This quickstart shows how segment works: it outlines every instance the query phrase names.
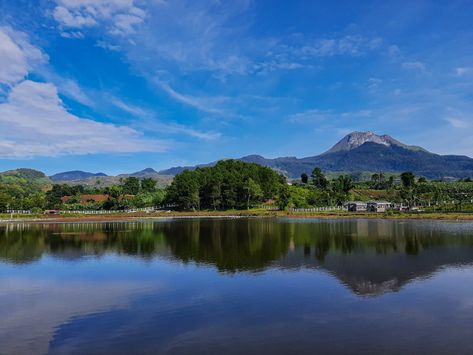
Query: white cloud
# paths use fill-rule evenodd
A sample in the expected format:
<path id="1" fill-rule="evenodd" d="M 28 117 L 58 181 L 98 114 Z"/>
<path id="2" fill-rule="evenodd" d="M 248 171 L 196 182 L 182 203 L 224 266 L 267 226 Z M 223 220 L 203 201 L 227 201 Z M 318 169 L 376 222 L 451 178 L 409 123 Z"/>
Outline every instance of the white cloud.
<path id="1" fill-rule="evenodd" d="M 472 74 L 473 74 L 473 67 L 459 67 L 455 68 L 455 74 L 460 77 L 465 76 Z"/>
<path id="2" fill-rule="evenodd" d="M 112 51 L 117 51 L 117 52 L 121 50 L 121 47 L 117 45 L 114 45 L 105 41 L 97 41 L 96 44 L 97 48 L 98 47 Z"/>
<path id="3" fill-rule="evenodd" d="M 410 70 L 414 70 L 423 71 L 426 69 L 426 65 L 422 62 L 418 61 L 413 61 L 411 62 L 403 62 L 401 65 L 403 69 Z"/>
<path id="4" fill-rule="evenodd" d="M 38 48 L 31 44 L 28 37 L 25 33 L 15 31 L 8 27 L 0 27 L 0 84 L 11 86 L 20 81 L 25 77 L 32 68 L 40 64 L 45 63 L 48 59 L 46 55 Z"/>
<path id="5" fill-rule="evenodd" d="M 78 29 L 96 26 L 103 23 L 108 29 L 110 34 L 117 35 L 126 35 L 135 32 L 135 26 L 142 23 L 146 15 L 145 11 L 137 6 L 133 0 L 56 0 L 57 5 L 53 11 L 53 17 L 64 29 Z"/>
<path id="6" fill-rule="evenodd" d="M 456 117 L 446 117 L 445 120 L 446 121 L 454 128 L 468 128 L 470 125 L 467 121 Z"/>
<path id="7" fill-rule="evenodd" d="M 302 56 L 302 58 L 319 57 L 329 57 L 337 55 L 349 55 L 356 56 L 363 55 L 368 52 L 380 47 L 384 41 L 380 38 L 369 38 L 358 35 L 349 35 L 336 38 L 329 38 L 312 41 L 308 44 L 296 49 L 296 55 Z"/>
<path id="8" fill-rule="evenodd" d="M 163 151 L 168 147 L 165 142 L 145 138 L 137 131 L 131 128 L 78 117 L 67 112 L 57 93 L 56 87 L 52 84 L 35 82 L 26 80 L 14 87 L 9 94 L 7 101 L 0 105 L 0 156 L 4 158 L 20 158 L 38 156 L 53 156 L 69 154 L 118 153 L 153 152 Z"/>

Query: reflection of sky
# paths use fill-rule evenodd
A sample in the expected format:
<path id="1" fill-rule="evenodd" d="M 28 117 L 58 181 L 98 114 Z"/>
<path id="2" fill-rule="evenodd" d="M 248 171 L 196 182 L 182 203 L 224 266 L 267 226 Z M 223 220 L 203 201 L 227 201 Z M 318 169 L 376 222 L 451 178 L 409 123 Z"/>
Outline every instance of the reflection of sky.
<path id="1" fill-rule="evenodd" d="M 72 351 L 138 353 L 142 352 L 195 353 L 221 352 L 234 353 L 334 352 L 341 351 L 361 352 L 366 350 L 400 352 L 420 348 L 424 350 L 451 352 L 471 350 L 473 331 L 473 267 L 441 269 L 428 280 L 415 280 L 400 291 L 375 298 L 359 298 L 328 274 L 314 270 L 300 269 L 284 270 L 272 268 L 260 273 L 221 274 L 214 268 L 155 259 L 147 262 L 126 256 L 108 255 L 100 259 L 88 258 L 72 262 L 45 257 L 36 263 L 20 266 L 4 264 L 0 265 L 0 345 L 0 353 L 19 353 L 36 352 L 68 353 Z"/>

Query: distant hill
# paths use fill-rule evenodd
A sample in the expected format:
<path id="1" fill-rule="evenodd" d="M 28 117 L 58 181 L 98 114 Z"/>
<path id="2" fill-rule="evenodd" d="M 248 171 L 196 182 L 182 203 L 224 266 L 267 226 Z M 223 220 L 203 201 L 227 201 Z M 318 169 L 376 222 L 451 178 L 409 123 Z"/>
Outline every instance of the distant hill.
<path id="1" fill-rule="evenodd" d="M 326 172 L 344 172 L 348 173 L 375 172 L 379 171 L 396 173 L 411 171 L 418 175 L 433 179 L 473 177 L 473 159 L 466 156 L 450 155 L 440 155 L 429 152 L 421 147 L 405 144 L 387 135 L 377 135 L 371 132 L 353 132 L 343 138 L 325 153 L 307 158 L 285 157 L 270 159 L 257 155 L 246 156 L 238 159 L 247 162 L 251 162 L 270 167 L 284 174 L 290 178 L 299 178 L 302 173 L 309 173 L 317 166 Z M 203 166 L 213 165 L 213 163 L 191 167 L 175 167 L 159 172 L 174 175 L 186 169 L 192 169 Z"/>
<path id="2" fill-rule="evenodd" d="M 107 176 L 106 174 L 102 173 L 94 173 L 76 170 L 74 171 L 70 171 L 58 173 L 51 176 L 50 177 L 51 180 L 55 182 L 64 181 L 68 181 L 83 180 L 92 177 L 103 176 Z"/>
<path id="3" fill-rule="evenodd" d="M 151 168 L 146 168 L 146 169 L 136 172 L 128 174 L 121 174 L 117 176 L 120 177 L 130 177 L 128 176 L 141 178 L 150 177 L 155 177 L 156 175 L 160 175 L 157 171 Z"/>
<path id="4" fill-rule="evenodd" d="M 54 174 L 50 178 L 55 183 L 63 183 L 71 185 L 98 186 L 107 186 L 120 184 L 123 179 L 131 176 L 136 177 L 141 179 L 146 178 L 151 178 L 157 181 L 157 187 L 164 187 L 169 185 L 172 180 L 172 176 L 163 175 L 151 168 L 147 168 L 137 172 L 126 174 L 122 174 L 115 176 L 109 176 L 103 173 L 93 173 L 81 171 L 71 171 Z"/>
<path id="5" fill-rule="evenodd" d="M 17 169 L 0 172 L 0 183 L 6 185 L 12 186 L 14 185 L 23 186 L 27 186 L 33 190 L 42 190 L 46 188 L 52 184 L 52 182 L 43 172 L 32 169 L 22 168 Z"/>

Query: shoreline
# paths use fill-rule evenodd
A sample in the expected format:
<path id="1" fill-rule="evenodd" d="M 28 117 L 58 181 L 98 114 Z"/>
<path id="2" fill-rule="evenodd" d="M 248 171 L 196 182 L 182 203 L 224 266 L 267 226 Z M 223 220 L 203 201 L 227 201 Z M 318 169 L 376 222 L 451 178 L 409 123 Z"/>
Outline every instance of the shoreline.
<path id="1" fill-rule="evenodd" d="M 383 213 L 361 212 L 297 212 L 254 210 L 234 210 L 230 211 L 222 211 L 170 212 L 159 212 L 145 213 L 141 212 L 133 213 L 122 213 L 98 215 L 97 214 L 79 215 L 19 215 L 11 217 L 10 215 L 0 215 L 0 224 L 15 223 L 21 222 L 30 224 L 41 223 L 108 222 L 151 220 L 171 219 L 218 218 L 249 218 L 253 217 L 262 218 L 293 218 L 316 219 L 375 219 L 398 220 L 428 220 L 451 221 L 473 221 L 473 213 L 424 213 Z"/>

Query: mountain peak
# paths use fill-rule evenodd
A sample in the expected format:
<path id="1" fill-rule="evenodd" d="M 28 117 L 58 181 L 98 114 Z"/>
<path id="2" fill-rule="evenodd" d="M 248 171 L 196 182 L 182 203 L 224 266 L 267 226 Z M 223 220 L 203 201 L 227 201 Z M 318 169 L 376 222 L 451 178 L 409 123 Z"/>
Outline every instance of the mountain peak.
<path id="1" fill-rule="evenodd" d="M 107 176 L 107 175 L 101 172 L 97 173 L 94 173 L 77 170 L 73 170 L 75 171 L 68 171 L 55 174 L 49 177 L 55 182 L 62 181 L 70 181 L 81 180 L 86 179 L 92 177 L 100 177 Z"/>
<path id="2" fill-rule="evenodd" d="M 343 138 L 329 150 L 323 154 L 333 153 L 343 151 L 349 151 L 357 148 L 368 142 L 386 146 L 387 147 L 393 146 L 398 146 L 407 149 L 416 151 L 421 150 L 425 151 L 423 148 L 415 146 L 411 146 L 404 144 L 388 135 L 378 135 L 370 131 L 364 132 L 360 132 L 357 131 L 350 133 Z"/>
<path id="3" fill-rule="evenodd" d="M 136 173 L 157 173 L 157 171 L 152 168 L 146 168 L 142 170 Z"/>

